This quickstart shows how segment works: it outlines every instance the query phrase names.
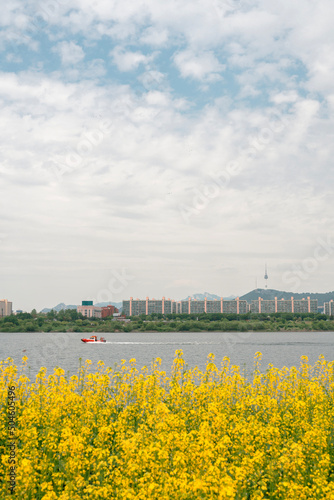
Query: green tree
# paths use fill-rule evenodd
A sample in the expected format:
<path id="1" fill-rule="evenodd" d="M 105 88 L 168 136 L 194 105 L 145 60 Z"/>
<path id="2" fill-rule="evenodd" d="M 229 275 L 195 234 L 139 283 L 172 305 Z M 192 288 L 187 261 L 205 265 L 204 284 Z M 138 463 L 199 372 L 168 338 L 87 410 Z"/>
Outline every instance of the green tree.
<path id="1" fill-rule="evenodd" d="M 37 323 L 40 328 L 44 323 L 44 319 L 43 317 L 39 317 L 37 320 Z"/>
<path id="2" fill-rule="evenodd" d="M 29 322 L 25 324 L 25 330 L 23 331 L 30 332 L 34 332 L 38 330 L 36 329 L 38 329 L 36 324 Z"/>

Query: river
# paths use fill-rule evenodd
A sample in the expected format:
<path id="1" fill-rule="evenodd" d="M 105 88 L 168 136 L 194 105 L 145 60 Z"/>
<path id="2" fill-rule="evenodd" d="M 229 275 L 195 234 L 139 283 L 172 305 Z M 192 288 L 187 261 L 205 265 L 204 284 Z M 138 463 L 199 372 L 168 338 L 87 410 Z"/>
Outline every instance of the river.
<path id="1" fill-rule="evenodd" d="M 104 361 L 105 365 L 113 367 L 123 359 L 137 358 L 137 367 L 149 366 L 154 358 L 158 357 L 162 358 L 162 368 L 169 372 L 176 350 L 182 349 L 185 360 L 189 367 L 197 366 L 201 369 L 205 368 L 208 353 L 215 353 L 215 360 L 218 366 L 224 356 L 228 356 L 233 364 L 239 365 L 249 372 L 253 369 L 254 354 L 259 350 L 263 354 L 261 366 L 264 371 L 270 362 L 278 367 L 287 366 L 299 366 L 301 355 L 307 355 L 312 365 L 323 354 L 328 361 L 334 360 L 334 332 L 166 332 L 153 332 L 107 333 L 103 334 L 108 343 L 102 344 L 83 344 L 80 339 L 92 333 L 52 333 L 30 332 L 28 333 L 0 333 L 0 359 L 13 358 L 16 364 L 20 365 L 23 356 L 28 356 L 29 375 L 33 379 L 41 366 L 46 366 L 50 374 L 56 366 L 63 368 L 67 374 L 73 374 L 77 372 L 81 360 L 91 359 L 94 368 L 99 360 Z"/>

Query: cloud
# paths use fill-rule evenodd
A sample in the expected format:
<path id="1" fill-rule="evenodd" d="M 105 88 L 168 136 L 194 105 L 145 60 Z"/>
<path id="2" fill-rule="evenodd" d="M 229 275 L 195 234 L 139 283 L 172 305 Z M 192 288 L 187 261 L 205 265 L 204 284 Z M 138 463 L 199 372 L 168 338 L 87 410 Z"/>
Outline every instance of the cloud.
<path id="1" fill-rule="evenodd" d="M 150 27 L 146 29 L 145 29 L 141 35 L 140 38 L 140 42 L 144 44 L 153 46 L 158 47 L 166 46 L 168 41 L 169 35 L 168 30 L 166 29 L 162 29 L 158 27 Z"/>
<path id="2" fill-rule="evenodd" d="M 220 63 L 214 54 L 210 51 L 195 54 L 190 50 L 184 50 L 174 55 L 174 61 L 183 78 L 192 78 L 201 81 L 216 81 L 222 78 L 220 74 L 226 67 Z"/>
<path id="3" fill-rule="evenodd" d="M 74 66 L 79 63 L 85 58 L 85 54 L 81 46 L 72 41 L 68 42 L 64 41 L 56 44 L 55 50 L 59 55 L 61 59 L 62 64 L 65 66 Z"/>
<path id="4" fill-rule="evenodd" d="M 142 83 L 143 86 L 146 91 L 159 90 L 166 90 L 168 87 L 166 75 L 156 70 L 153 69 L 145 71 L 138 76 L 138 80 Z"/>
<path id="5" fill-rule="evenodd" d="M 17 307 L 43 307 L 54 301 L 80 302 L 81 294 L 105 288 L 105 268 L 127 266 L 136 277 L 124 296 L 163 296 L 165 284 L 170 284 L 170 294 L 186 296 L 193 279 L 198 287 L 223 295 L 236 294 L 254 285 L 253 273 L 269 254 L 268 265 L 298 261 L 300 252 L 314 248 L 318 234 L 331 233 L 331 212 L 334 175 L 331 165 L 334 149 L 331 137 L 334 124 L 333 61 L 334 36 L 331 26 L 331 2 L 323 0 L 318 4 L 284 0 L 278 5 L 268 0 L 233 2 L 182 1 L 109 3 L 69 0 L 56 6 L 33 30 L 28 25 L 37 2 L 17 2 L 3 8 L 1 42 L 9 51 L 0 77 L 1 127 L 0 168 L 2 209 L 7 208 L 0 222 L 2 275 L 2 285 Z M 331 289 L 333 274 L 329 265 L 326 272 L 310 277 L 307 288 Z M 223 271 L 218 285 L 216 271 L 222 267 L 238 270 L 231 276 Z M 187 221 L 182 215 L 183 209 L 191 210 Z M 15 37 L 8 46 L 9 33 L 20 33 Z M 225 85 L 209 85 L 222 79 Z M 282 284 L 277 270 L 277 287 Z M 52 296 L 45 305 L 45 294 Z M 109 121 L 108 132 L 102 127 Z M 13 72 L 14 61 L 19 70 Z"/>
<path id="6" fill-rule="evenodd" d="M 153 56 L 147 56 L 138 51 L 134 52 L 124 50 L 122 47 L 118 46 L 109 53 L 112 57 L 114 63 L 121 72 L 125 72 L 132 71 L 136 70 L 140 64 L 145 65 L 150 62 L 153 58 Z"/>

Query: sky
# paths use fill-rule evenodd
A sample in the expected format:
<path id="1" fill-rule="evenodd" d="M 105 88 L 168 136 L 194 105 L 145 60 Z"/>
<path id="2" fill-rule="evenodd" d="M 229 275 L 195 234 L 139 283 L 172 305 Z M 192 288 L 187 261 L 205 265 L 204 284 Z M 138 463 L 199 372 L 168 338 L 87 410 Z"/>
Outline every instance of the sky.
<path id="1" fill-rule="evenodd" d="M 13 309 L 38 310 L 60 303 L 81 304 L 81 300 L 116 301 L 130 298 L 171 298 L 179 300 L 195 293 L 209 292 L 220 296 L 241 295 L 257 287 L 264 287 L 264 267 L 268 267 L 268 288 L 297 292 L 322 292 L 334 290 L 333 177 L 334 41 L 332 0 L 284 0 L 154 0 L 46 0 L 12 0 L 3 4 L 0 20 L 0 297 L 13 301 Z"/>

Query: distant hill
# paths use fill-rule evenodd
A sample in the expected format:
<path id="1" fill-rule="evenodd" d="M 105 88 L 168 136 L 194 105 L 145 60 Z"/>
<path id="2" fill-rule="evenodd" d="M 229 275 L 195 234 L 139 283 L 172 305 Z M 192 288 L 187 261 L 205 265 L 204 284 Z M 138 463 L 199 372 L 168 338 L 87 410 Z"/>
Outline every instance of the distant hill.
<path id="1" fill-rule="evenodd" d="M 308 292 L 300 293 L 281 291 L 273 289 L 262 289 L 258 288 L 251 291 L 244 295 L 239 297 L 241 300 L 245 300 L 250 304 L 252 300 L 256 300 L 260 297 L 266 300 L 274 300 L 276 296 L 278 300 L 283 299 L 287 300 L 291 298 L 298 299 L 307 298 L 308 296 L 312 299 L 318 299 L 318 306 L 323 306 L 324 302 L 329 302 L 332 298 L 334 301 L 334 291 L 330 292 L 322 293 L 314 293 Z M 206 292 L 202 293 L 196 293 L 182 300 L 186 300 L 189 298 L 200 300 L 204 300 L 205 296 L 209 300 L 220 300 L 220 296 Z M 226 300 L 232 300 L 236 298 L 236 296 L 231 296 L 227 297 L 222 297 Z"/>
<path id="2" fill-rule="evenodd" d="M 301 299 L 309 297 L 312 299 L 318 299 L 318 306 L 323 306 L 324 302 L 329 302 L 332 298 L 334 301 L 334 291 L 330 292 L 322 293 L 316 293 L 306 292 L 302 293 L 288 292 L 271 289 L 255 289 L 238 298 L 245 300 L 250 304 L 252 300 L 256 300 L 260 297 L 266 300 L 273 300 L 276 296 L 278 300 L 283 299 L 287 300 L 293 297 L 296 299 Z"/>
<path id="3" fill-rule="evenodd" d="M 40 311 L 42 313 L 46 313 L 51 311 L 52 310 L 58 312 L 62 310 L 71 309 L 77 309 L 77 305 L 67 305 L 64 303 L 59 303 L 59 304 L 51 308 L 45 308 Z M 102 302 L 100 303 L 94 304 L 95 306 L 100 307 L 104 307 L 108 305 L 114 305 L 120 312 L 122 308 L 122 302 L 117 303 L 113 302 Z"/>
<path id="4" fill-rule="evenodd" d="M 184 300 L 188 300 L 190 296 L 190 298 L 198 300 L 204 300 L 204 298 L 207 298 L 209 300 L 216 300 L 214 299 L 220 300 L 221 298 L 220 296 L 213 294 L 207 293 L 209 292 L 205 292 L 203 293 L 197 293 L 187 297 L 186 299 L 182 299 Z M 223 297 L 224 300 L 232 300 L 236 298 L 236 296 L 231 296 L 227 297 Z"/>
<path id="5" fill-rule="evenodd" d="M 59 312 L 59 311 L 69 309 L 75 309 L 78 307 L 75 305 L 65 305 L 65 303 L 59 303 L 59 304 L 51 308 L 45 308 L 40 311 L 42 313 L 46 313 L 51 311 L 52 310 Z"/>

